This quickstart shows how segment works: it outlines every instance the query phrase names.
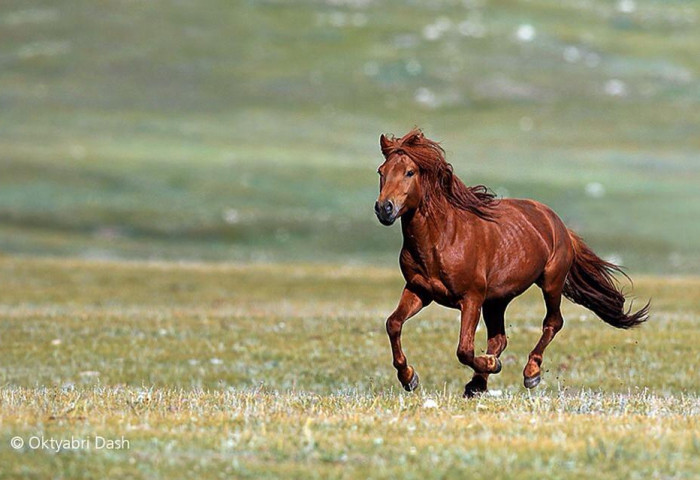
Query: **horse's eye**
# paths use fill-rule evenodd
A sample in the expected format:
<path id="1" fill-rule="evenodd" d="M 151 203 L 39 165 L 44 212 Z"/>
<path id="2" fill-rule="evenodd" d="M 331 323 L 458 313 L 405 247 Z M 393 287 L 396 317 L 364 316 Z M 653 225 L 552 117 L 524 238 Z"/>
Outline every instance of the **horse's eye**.
<path id="1" fill-rule="evenodd" d="M 411 170 L 406 173 L 407 178 L 408 177 L 411 177 L 416 173 L 412 170 Z"/>

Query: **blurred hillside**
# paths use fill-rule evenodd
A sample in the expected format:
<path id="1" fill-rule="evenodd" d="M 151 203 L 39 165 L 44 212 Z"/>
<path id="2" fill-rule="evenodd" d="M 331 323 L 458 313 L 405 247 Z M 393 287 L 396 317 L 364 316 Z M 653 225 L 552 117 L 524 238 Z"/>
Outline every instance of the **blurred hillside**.
<path id="1" fill-rule="evenodd" d="M 328 0 L 324 1 L 58 1 L 4 0 L 0 5 L 0 252 L 106 258 L 179 258 L 212 260 L 377 262 L 396 263 L 401 230 L 381 227 L 373 217 L 372 206 L 377 193 L 378 137 L 382 131 L 401 135 L 416 124 L 445 145 L 449 159 L 466 183 L 485 183 L 504 196 L 531 197 L 549 204 L 602 254 L 619 260 L 633 271 L 699 273 L 700 264 L 700 2 L 623 0 L 431 1 Z"/>

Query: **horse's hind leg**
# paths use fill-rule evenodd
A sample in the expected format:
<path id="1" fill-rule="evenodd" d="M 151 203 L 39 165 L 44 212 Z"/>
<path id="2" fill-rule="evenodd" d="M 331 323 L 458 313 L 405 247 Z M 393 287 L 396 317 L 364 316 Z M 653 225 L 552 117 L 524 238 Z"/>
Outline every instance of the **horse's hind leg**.
<path id="1" fill-rule="evenodd" d="M 490 301 L 483 304 L 483 315 L 487 330 L 487 354 L 499 357 L 505 349 L 507 345 L 507 340 L 505 332 L 505 311 L 509 301 L 504 300 L 500 301 Z M 474 373 L 473 377 L 465 386 L 464 396 L 468 398 L 487 391 L 487 381 L 490 373 Z"/>
<path id="2" fill-rule="evenodd" d="M 541 366 L 545 349 L 553 339 L 563 325 L 563 318 L 560 310 L 561 298 L 564 281 L 566 274 L 562 275 L 558 275 L 557 278 L 543 281 L 542 287 L 546 308 L 546 315 L 543 322 L 543 332 L 536 346 L 529 355 L 529 359 L 523 371 L 525 388 L 533 388 L 538 385 L 541 379 Z"/>

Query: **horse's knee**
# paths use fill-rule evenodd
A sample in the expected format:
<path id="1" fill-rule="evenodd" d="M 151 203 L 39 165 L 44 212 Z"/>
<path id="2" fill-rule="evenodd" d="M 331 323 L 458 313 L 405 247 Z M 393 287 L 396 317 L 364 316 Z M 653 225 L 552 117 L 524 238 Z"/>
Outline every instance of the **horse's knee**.
<path id="1" fill-rule="evenodd" d="M 506 349 L 507 345 L 507 338 L 505 334 L 500 334 L 488 340 L 488 352 L 498 356 Z"/>
<path id="2" fill-rule="evenodd" d="M 550 316 L 545 319 L 544 326 L 545 329 L 550 329 L 554 335 L 555 334 L 558 333 L 563 327 L 564 322 L 562 317 L 560 313 Z"/>
<path id="3" fill-rule="evenodd" d="M 457 350 L 457 356 L 459 360 L 463 365 L 472 366 L 474 365 L 474 361 L 475 355 L 473 349 L 468 349 L 460 347 Z"/>
<path id="4" fill-rule="evenodd" d="M 400 335 L 402 328 L 403 321 L 399 317 L 390 316 L 386 322 L 386 329 L 387 333 L 390 337 L 394 337 Z"/>
<path id="5" fill-rule="evenodd" d="M 559 319 L 552 327 L 555 334 L 559 332 L 563 327 L 563 320 Z"/>

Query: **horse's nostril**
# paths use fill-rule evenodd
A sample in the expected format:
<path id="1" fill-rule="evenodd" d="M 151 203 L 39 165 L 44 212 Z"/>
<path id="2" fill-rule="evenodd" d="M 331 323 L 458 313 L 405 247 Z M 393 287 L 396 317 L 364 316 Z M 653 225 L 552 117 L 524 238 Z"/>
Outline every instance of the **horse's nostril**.
<path id="1" fill-rule="evenodd" d="M 384 209 L 387 214 L 391 214 L 393 211 L 393 204 L 389 201 L 388 200 L 384 206 Z"/>

